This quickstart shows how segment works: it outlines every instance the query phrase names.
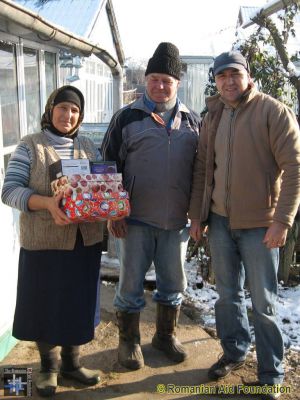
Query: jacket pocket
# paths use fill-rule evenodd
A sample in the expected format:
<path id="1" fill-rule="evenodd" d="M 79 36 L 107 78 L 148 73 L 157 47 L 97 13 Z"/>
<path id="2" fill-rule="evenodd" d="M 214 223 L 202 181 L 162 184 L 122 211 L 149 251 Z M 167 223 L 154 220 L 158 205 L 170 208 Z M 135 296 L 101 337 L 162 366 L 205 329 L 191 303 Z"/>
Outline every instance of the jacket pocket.
<path id="1" fill-rule="evenodd" d="M 266 206 L 267 208 L 271 208 L 272 206 L 272 201 L 271 184 L 271 178 L 269 174 L 267 174 L 266 181 Z"/>
<path id="2" fill-rule="evenodd" d="M 129 194 L 129 198 L 131 199 L 133 195 L 135 182 L 135 176 L 133 175 L 123 180 L 123 184 L 124 188 L 128 193 Z"/>
<path id="3" fill-rule="evenodd" d="M 207 222 L 210 210 L 212 193 L 213 189 L 213 185 L 211 184 L 206 184 L 205 187 L 203 195 L 202 207 L 201 212 L 201 222 L 203 223 Z"/>

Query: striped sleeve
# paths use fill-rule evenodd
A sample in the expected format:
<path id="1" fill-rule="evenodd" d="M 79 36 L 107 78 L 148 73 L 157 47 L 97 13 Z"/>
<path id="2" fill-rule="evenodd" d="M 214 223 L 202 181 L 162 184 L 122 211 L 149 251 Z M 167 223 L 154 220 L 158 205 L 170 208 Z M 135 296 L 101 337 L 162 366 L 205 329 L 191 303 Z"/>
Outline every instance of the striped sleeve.
<path id="1" fill-rule="evenodd" d="M 1 198 L 3 203 L 18 210 L 28 212 L 28 201 L 31 195 L 35 192 L 28 187 L 30 175 L 31 158 L 29 149 L 24 142 L 20 142 L 11 157 L 9 161 L 2 190 Z"/>

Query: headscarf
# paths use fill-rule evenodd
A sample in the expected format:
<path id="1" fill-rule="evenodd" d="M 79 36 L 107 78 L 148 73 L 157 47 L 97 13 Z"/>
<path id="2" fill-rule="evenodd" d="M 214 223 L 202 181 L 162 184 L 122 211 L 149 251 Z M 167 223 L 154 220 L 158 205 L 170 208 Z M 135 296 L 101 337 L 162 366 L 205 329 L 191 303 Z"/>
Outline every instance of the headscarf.
<path id="1" fill-rule="evenodd" d="M 46 104 L 44 113 L 41 120 L 41 125 L 42 129 L 48 129 L 55 134 L 61 136 L 76 137 L 78 132 L 79 127 L 83 119 L 84 115 L 84 99 L 83 95 L 81 91 L 75 87 L 70 85 L 65 85 L 53 91 L 49 97 Z M 53 126 L 52 121 L 52 111 L 54 106 L 60 103 L 65 101 L 73 103 L 79 107 L 80 111 L 79 119 L 76 126 L 72 130 L 67 133 L 63 133 L 59 131 Z"/>

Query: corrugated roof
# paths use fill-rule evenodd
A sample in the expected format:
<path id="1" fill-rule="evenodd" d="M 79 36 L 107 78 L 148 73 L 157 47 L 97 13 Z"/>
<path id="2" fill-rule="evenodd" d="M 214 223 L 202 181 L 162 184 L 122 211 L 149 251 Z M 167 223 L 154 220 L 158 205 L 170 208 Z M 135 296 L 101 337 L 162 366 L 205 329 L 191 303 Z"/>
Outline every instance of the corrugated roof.
<path id="1" fill-rule="evenodd" d="M 106 2 L 105 0 L 27 0 L 14 0 L 14 2 L 29 9 L 48 21 L 65 28 L 67 30 L 79 36 L 88 38 L 98 14 L 102 9 Z"/>

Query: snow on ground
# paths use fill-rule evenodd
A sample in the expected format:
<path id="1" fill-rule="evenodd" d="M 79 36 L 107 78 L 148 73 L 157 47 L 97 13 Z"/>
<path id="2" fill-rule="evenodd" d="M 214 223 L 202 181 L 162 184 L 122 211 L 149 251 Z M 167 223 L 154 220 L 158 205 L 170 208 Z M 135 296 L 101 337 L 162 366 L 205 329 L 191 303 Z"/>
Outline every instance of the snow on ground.
<path id="1" fill-rule="evenodd" d="M 280 326 L 283 333 L 285 345 L 286 347 L 296 351 L 300 351 L 300 285 L 293 287 L 284 287 L 279 284 L 279 289 L 277 303 L 277 313 Z M 190 263 L 186 262 L 185 267 L 188 282 L 188 286 L 185 293 L 186 298 L 193 303 L 196 308 L 201 312 L 201 317 L 203 325 L 209 327 L 215 327 L 214 305 L 218 297 L 215 286 L 203 281 L 198 272 L 197 260 L 192 260 Z M 251 301 L 249 293 L 246 290 L 246 302 L 247 308 L 251 309 Z M 251 327 L 252 334 L 254 342 L 253 327 Z"/>
<path id="2" fill-rule="evenodd" d="M 118 258 L 110 257 L 107 254 L 107 252 L 103 251 L 101 257 L 101 264 L 106 265 L 107 265 L 111 268 L 119 268 L 119 262 Z"/>
<path id="3" fill-rule="evenodd" d="M 285 347 L 300 352 L 300 285 L 293 287 L 285 287 L 279 285 L 277 305 L 277 312 L 280 325 L 284 338 Z M 184 263 L 188 282 L 188 286 L 185 292 L 185 296 L 188 301 L 193 303 L 196 309 L 200 311 L 202 323 L 205 327 L 215 328 L 214 304 L 218 297 L 215 286 L 204 281 L 198 271 L 197 259 L 192 259 L 192 261 Z M 119 263 L 117 258 L 109 258 L 105 252 L 102 256 L 102 264 L 111 266 L 109 268 L 119 268 Z M 155 273 L 153 265 L 145 276 L 148 281 L 155 281 Z M 246 290 L 246 305 L 251 310 L 251 301 L 249 293 Z M 253 327 L 250 322 L 252 337 L 254 343 L 254 336 Z"/>

